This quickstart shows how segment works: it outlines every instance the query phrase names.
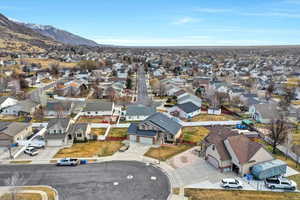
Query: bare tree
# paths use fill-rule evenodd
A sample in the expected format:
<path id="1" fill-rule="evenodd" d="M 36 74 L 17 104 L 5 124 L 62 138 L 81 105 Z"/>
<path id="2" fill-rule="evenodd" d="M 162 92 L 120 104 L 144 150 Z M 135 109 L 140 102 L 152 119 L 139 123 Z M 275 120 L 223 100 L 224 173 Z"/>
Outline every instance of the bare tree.
<path id="1" fill-rule="evenodd" d="M 12 176 L 4 180 L 4 184 L 7 186 L 8 186 L 12 196 L 11 195 L 12 200 L 17 200 L 17 195 L 20 190 L 20 186 L 24 186 L 27 182 L 27 181 L 24 176 L 20 175 L 18 172 L 14 172 Z"/>
<path id="2" fill-rule="evenodd" d="M 265 94 L 265 98 L 268 100 L 271 98 L 273 93 L 275 89 L 274 84 L 272 81 L 266 90 Z"/>
<path id="3" fill-rule="evenodd" d="M 283 143 L 284 143 L 289 132 L 289 127 L 285 120 L 284 120 L 282 116 L 281 118 L 277 119 L 273 119 L 271 122 L 270 127 L 270 132 L 269 137 L 270 137 L 272 141 L 271 143 L 273 150 L 272 148 L 272 153 L 275 154 L 277 146 Z"/>

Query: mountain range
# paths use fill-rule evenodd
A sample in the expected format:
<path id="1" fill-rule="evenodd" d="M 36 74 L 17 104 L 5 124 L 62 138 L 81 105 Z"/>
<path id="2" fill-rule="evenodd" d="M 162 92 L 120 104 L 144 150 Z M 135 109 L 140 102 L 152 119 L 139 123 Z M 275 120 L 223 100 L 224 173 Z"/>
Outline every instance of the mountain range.
<path id="1" fill-rule="evenodd" d="M 19 22 L 10 19 L 0 13 L 0 50 L 3 50 L 11 52 L 42 52 L 50 48 L 62 46 L 75 46 L 82 45 L 94 47 L 99 45 L 95 42 L 84 38 L 63 30 L 56 28 L 52 26 L 46 26 Z"/>

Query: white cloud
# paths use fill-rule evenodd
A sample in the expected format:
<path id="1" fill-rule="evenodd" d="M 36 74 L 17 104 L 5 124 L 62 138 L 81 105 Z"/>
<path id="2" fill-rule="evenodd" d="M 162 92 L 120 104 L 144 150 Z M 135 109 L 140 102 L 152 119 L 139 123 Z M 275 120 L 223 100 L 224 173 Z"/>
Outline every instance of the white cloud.
<path id="1" fill-rule="evenodd" d="M 181 18 L 177 20 L 174 22 L 172 23 L 178 25 L 192 23 L 202 21 L 200 19 L 189 17 L 184 17 L 182 18 Z"/>
<path id="2" fill-rule="evenodd" d="M 211 13 L 222 13 L 231 12 L 234 10 L 230 9 L 214 8 L 198 8 L 194 10 L 198 12 Z"/>

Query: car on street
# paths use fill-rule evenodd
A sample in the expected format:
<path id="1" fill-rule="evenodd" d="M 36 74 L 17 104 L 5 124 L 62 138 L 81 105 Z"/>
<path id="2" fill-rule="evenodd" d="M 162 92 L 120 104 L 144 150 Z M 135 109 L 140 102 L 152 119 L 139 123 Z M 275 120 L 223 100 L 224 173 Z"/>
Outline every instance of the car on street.
<path id="1" fill-rule="evenodd" d="M 24 153 L 31 156 L 34 156 L 38 155 L 39 152 L 36 148 L 32 147 L 27 147 L 24 151 Z"/>
<path id="2" fill-rule="evenodd" d="M 292 190 L 296 190 L 297 188 L 297 183 L 292 180 L 290 180 L 286 178 L 279 177 L 275 177 L 273 178 L 269 178 L 265 179 L 265 186 L 270 189 L 281 189 Z"/>
<path id="3" fill-rule="evenodd" d="M 58 166 L 76 166 L 80 164 L 80 160 L 75 158 L 64 158 L 60 160 L 55 164 Z"/>
<path id="4" fill-rule="evenodd" d="M 241 189 L 243 188 L 243 186 L 242 182 L 236 179 L 232 178 L 228 178 L 226 179 L 222 179 L 221 184 L 220 183 L 221 187 L 222 187 L 226 189 L 232 188 Z"/>

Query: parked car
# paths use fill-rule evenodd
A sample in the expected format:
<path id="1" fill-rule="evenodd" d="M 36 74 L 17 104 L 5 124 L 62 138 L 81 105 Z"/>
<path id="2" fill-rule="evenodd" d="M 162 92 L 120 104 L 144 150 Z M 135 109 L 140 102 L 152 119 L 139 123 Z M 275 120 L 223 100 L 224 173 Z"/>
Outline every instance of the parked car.
<path id="1" fill-rule="evenodd" d="M 296 182 L 293 181 L 286 178 L 276 177 L 274 178 L 269 178 L 265 179 L 265 185 L 267 188 L 274 189 L 282 189 L 295 190 L 297 189 L 297 185 Z"/>
<path id="2" fill-rule="evenodd" d="M 34 156 L 38 155 L 39 152 L 36 148 L 32 147 L 27 147 L 24 151 L 24 153 L 31 156 Z"/>
<path id="3" fill-rule="evenodd" d="M 41 141 L 34 141 L 30 143 L 29 146 L 29 147 L 33 147 L 37 149 L 45 148 L 45 142 Z"/>
<path id="4" fill-rule="evenodd" d="M 242 189 L 243 187 L 243 186 L 242 182 L 236 179 L 230 178 L 226 178 L 228 179 L 222 179 L 221 184 L 220 183 L 221 187 L 222 187 L 227 189 L 232 188 Z"/>
<path id="5" fill-rule="evenodd" d="M 64 158 L 60 160 L 59 160 L 56 165 L 59 166 L 76 166 L 80 164 L 80 160 L 75 158 Z"/>

